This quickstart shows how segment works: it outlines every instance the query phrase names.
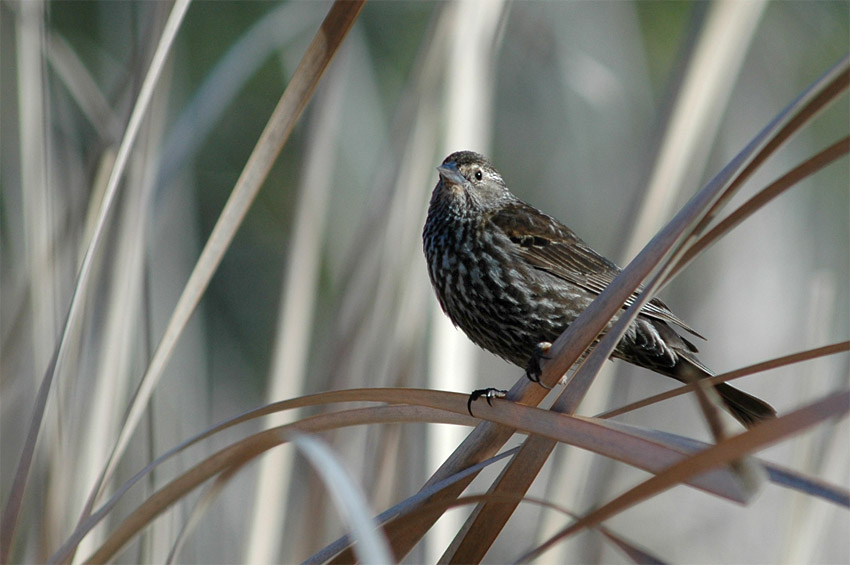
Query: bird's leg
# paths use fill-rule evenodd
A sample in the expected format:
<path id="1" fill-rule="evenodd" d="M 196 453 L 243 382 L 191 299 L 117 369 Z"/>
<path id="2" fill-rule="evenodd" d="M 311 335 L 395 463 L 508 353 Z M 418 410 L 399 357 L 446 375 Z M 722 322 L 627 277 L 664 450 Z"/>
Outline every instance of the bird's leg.
<path id="1" fill-rule="evenodd" d="M 470 415 L 474 417 L 471 408 L 472 403 L 483 396 L 491 407 L 492 405 L 491 399 L 495 398 L 504 398 L 508 391 L 494 388 L 486 388 L 475 390 L 469 395 L 468 402 L 468 410 Z"/>
<path id="2" fill-rule="evenodd" d="M 540 378 L 542 374 L 541 361 L 543 359 L 549 359 L 548 355 L 547 355 L 552 346 L 552 343 L 544 341 L 538 343 L 526 367 L 526 377 L 530 380 L 541 385 L 545 388 L 550 390 L 553 388 L 541 382 Z"/>

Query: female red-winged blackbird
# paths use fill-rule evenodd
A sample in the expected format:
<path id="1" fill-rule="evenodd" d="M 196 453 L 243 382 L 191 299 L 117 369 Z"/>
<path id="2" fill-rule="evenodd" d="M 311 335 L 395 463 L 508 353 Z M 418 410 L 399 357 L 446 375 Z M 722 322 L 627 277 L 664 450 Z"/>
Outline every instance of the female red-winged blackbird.
<path id="1" fill-rule="evenodd" d="M 523 368 L 533 359 L 541 343 L 553 342 L 574 319 L 612 282 L 621 269 L 594 251 L 562 223 L 518 199 L 486 158 L 472 151 L 451 153 L 438 168 L 439 180 L 433 192 L 423 233 L 423 244 L 430 278 L 443 311 L 476 344 Z M 697 348 L 673 330 L 670 323 L 699 336 L 656 298 L 644 306 L 617 346 L 612 356 L 684 382 L 712 374 L 696 357 Z M 768 404 L 725 383 L 714 386 L 731 413 L 746 426 L 775 416 L 775 410 Z"/>

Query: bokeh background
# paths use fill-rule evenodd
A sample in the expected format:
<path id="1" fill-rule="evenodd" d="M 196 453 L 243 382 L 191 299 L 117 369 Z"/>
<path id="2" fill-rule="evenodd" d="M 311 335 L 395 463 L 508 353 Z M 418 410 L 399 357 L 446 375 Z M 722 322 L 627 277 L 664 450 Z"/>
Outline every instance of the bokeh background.
<path id="1" fill-rule="evenodd" d="M 710 75 L 694 65 L 700 39 L 722 2 L 535 2 L 503 3 L 367 2 L 247 215 L 178 344 L 122 463 L 116 485 L 154 456 L 215 423 L 274 399 L 349 387 L 508 387 L 521 371 L 473 347 L 441 317 L 428 284 L 419 240 L 437 164 L 452 150 L 473 149 L 488 154 L 516 194 L 565 222 L 602 253 L 624 265 L 677 210 L 787 104 L 846 53 L 850 44 L 850 5 L 844 1 L 754 3 L 733 44 L 739 59 L 698 89 L 716 93 L 685 160 L 684 174 L 665 203 L 648 192 L 686 77 Z M 19 526 L 16 561 L 42 561 L 67 536 L 198 255 L 279 97 L 328 8 L 328 2 L 201 1 L 191 4 L 131 156 L 70 351 L 57 373 Z M 38 388 L 62 330 L 83 252 L 89 243 L 105 180 L 171 3 L 44 1 L 0 1 L 0 289 L 1 494 L 5 503 Z M 777 199 L 697 259 L 661 296 L 709 341 L 699 344 L 704 362 L 720 373 L 850 336 L 850 167 L 846 156 Z M 847 510 L 769 486 L 751 506 L 742 507 L 681 486 L 612 519 L 611 527 L 671 562 L 848 562 Z M 287 461 L 280 501 L 262 496 L 259 464 L 246 468 L 228 485 L 177 555 L 180 562 L 300 561 L 345 531 L 309 467 L 298 457 Z M 462 435 L 436 426 L 410 425 L 346 430 L 325 436 L 378 511 L 416 491 Z M 567 447 L 560 448 L 531 491 L 580 512 L 588 510 L 646 475 Z M 768 400 L 782 413 L 848 384 L 848 358 L 843 355 L 750 377 L 739 386 Z M 845 135 L 850 121 L 846 94 L 768 161 L 732 203 L 733 207 L 815 152 Z M 767 450 L 763 456 L 847 486 L 846 420 Z M 601 374 L 580 413 L 591 414 L 671 387 L 667 380 L 615 362 Z M 709 436 L 688 396 L 623 416 L 623 421 L 708 440 Z M 488 556 L 490 562 L 510 560 L 537 535 L 554 527 L 540 508 L 522 506 Z M 187 514 L 192 498 L 169 512 L 122 554 L 121 561 L 162 560 Z M 627 558 L 588 532 L 546 555 L 554 562 L 621 562 Z M 257 423 L 219 436 L 199 453 L 173 462 L 176 469 L 261 426 Z M 413 562 L 432 560 L 440 553 L 438 531 L 408 557 Z M 256 549 L 259 522 L 271 524 L 271 548 Z M 278 506 L 283 516 L 265 518 L 263 505 Z M 147 486 L 153 487 L 175 469 L 163 469 Z M 129 498 L 124 513 L 146 495 L 140 491 Z"/>

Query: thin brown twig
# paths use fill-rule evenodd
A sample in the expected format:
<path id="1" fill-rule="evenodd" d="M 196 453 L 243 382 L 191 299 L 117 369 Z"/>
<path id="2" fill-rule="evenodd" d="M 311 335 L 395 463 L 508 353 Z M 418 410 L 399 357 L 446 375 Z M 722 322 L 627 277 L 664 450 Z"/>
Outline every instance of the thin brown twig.
<path id="1" fill-rule="evenodd" d="M 759 424 L 745 432 L 729 438 L 698 453 L 676 464 L 636 486 L 554 535 L 532 551 L 520 558 L 521 562 L 531 561 L 559 541 L 589 527 L 594 526 L 628 508 L 653 495 L 664 491 L 685 480 L 738 459 L 787 437 L 792 436 L 824 420 L 845 415 L 850 409 L 850 390 L 838 391 L 779 418 Z"/>
<path id="2" fill-rule="evenodd" d="M 808 159 L 769 185 L 730 214 L 697 240 L 694 244 L 687 249 L 666 278 L 664 284 L 671 280 L 699 254 L 721 237 L 739 225 L 747 218 L 778 196 L 804 179 L 825 167 L 850 151 L 850 135 L 831 145 Z"/>
<path id="3" fill-rule="evenodd" d="M 717 375 L 705 380 L 707 384 L 718 384 L 746 376 L 776 368 L 785 366 L 842 352 L 850 351 L 850 340 L 828 345 L 772 359 L 729 372 Z M 606 419 L 615 417 L 661 401 L 691 392 L 694 388 L 694 384 L 688 384 L 683 386 L 651 396 L 615 409 L 598 414 L 597 418 Z"/>

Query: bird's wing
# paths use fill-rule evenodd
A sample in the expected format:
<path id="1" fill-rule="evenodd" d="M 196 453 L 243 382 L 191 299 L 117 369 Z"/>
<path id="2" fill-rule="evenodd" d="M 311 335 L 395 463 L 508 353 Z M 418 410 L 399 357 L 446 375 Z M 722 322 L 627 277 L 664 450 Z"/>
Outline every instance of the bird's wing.
<path id="1" fill-rule="evenodd" d="M 523 202 L 517 202 L 504 207 L 489 217 L 489 221 L 507 236 L 512 243 L 515 257 L 526 262 L 534 267 L 595 294 L 601 294 L 620 272 L 619 267 L 593 250 L 571 230 L 553 218 L 545 215 Z M 674 314 L 658 298 L 653 298 L 640 310 L 643 315 L 674 324 L 698 337 L 702 337 Z M 626 305 L 631 305 L 640 292 L 635 292 L 628 298 Z"/>

